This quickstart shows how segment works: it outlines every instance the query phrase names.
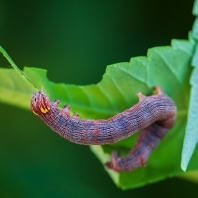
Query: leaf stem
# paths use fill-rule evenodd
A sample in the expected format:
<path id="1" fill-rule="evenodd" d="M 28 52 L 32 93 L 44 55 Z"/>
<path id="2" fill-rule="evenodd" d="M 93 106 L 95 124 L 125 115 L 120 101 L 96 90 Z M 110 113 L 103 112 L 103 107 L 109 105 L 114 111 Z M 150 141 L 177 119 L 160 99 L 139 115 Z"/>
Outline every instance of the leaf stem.
<path id="1" fill-rule="evenodd" d="M 7 60 L 16 71 L 26 80 L 31 84 L 33 85 L 33 87 L 37 89 L 37 88 L 24 74 L 17 66 L 5 50 L 0 46 L 0 51 Z"/>

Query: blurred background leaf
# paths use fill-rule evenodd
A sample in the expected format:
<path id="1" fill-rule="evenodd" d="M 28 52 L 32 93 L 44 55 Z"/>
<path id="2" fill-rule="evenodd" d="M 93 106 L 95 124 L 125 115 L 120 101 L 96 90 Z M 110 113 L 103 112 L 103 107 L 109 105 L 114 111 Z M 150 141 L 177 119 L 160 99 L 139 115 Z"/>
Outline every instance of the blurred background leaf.
<path id="1" fill-rule="evenodd" d="M 107 65 L 118 62 L 127 61 L 133 56 L 146 54 L 147 48 L 160 45 L 169 45 L 171 38 L 187 39 L 187 33 L 191 28 L 194 18 L 191 14 L 193 1 L 182 0 L 174 1 L 161 1 L 153 0 L 149 1 L 137 0 L 123 2 L 119 1 L 88 1 L 83 2 L 75 0 L 71 1 L 32 1 L 12 0 L 8 1 L 0 0 L 0 43 L 9 53 L 15 61 L 21 68 L 25 65 L 45 68 L 49 70 L 48 76 L 51 81 L 80 84 L 98 83 Z M 191 192 L 189 197 L 197 194 L 197 185 L 178 179 L 172 179 L 147 186 L 143 188 L 122 192 L 117 189 L 104 171 L 103 166 L 99 164 L 97 159 L 93 156 L 88 147 L 76 145 L 64 140 L 55 134 L 32 114 L 20 109 L 1 104 L 0 109 L 1 122 L 0 133 L 0 180 L 1 184 L 0 191 L 0 197 L 85 197 L 89 196 L 100 197 L 110 197 L 148 196 L 157 197 L 166 197 L 174 194 L 181 197 L 185 196 L 185 192 Z M 1 66 L 10 67 L 5 59 L 1 58 Z"/>

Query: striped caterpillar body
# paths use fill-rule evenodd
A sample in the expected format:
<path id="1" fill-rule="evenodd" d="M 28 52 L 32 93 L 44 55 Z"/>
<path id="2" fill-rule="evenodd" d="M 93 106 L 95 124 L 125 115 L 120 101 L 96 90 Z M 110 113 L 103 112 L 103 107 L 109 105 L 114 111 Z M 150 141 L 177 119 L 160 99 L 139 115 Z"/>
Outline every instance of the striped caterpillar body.
<path id="1" fill-rule="evenodd" d="M 54 131 L 63 137 L 74 143 L 88 145 L 101 145 L 113 143 L 128 137 L 138 131 L 141 131 L 135 146 L 126 157 L 119 158 L 117 152 L 113 152 L 111 162 L 106 163 L 107 167 L 118 172 L 134 170 L 140 166 L 145 166 L 148 156 L 161 140 L 174 125 L 176 118 L 176 107 L 171 98 L 164 94 L 160 87 L 156 86 L 155 89 L 157 94 L 152 96 L 145 96 L 140 93 L 137 94 L 139 101 L 137 104 L 126 110 L 106 120 L 88 120 L 79 118 L 77 114 L 70 116 L 69 106 L 65 106 L 63 109 L 59 109 L 58 106 L 59 101 L 50 102 L 49 97 L 42 91 L 34 92 L 31 101 L 31 110 Z"/>

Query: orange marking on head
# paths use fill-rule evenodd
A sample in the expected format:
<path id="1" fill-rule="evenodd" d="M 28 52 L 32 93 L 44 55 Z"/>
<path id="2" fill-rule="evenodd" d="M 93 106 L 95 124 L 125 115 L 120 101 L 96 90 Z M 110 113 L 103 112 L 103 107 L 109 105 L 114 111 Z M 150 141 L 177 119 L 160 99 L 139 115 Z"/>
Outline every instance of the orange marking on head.
<path id="1" fill-rule="evenodd" d="M 49 111 L 48 109 L 40 108 L 41 112 L 45 114 L 46 113 Z"/>
<path id="2" fill-rule="evenodd" d="M 38 114 L 32 110 L 33 113 L 38 116 Z"/>

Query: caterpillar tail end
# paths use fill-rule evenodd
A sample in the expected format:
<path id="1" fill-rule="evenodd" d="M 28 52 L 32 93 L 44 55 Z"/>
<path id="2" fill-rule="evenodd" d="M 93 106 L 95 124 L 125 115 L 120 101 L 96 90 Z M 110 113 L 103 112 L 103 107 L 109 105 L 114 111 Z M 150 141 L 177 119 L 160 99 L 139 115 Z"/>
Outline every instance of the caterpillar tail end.
<path id="1" fill-rule="evenodd" d="M 111 162 L 109 162 L 105 163 L 105 166 L 109 169 L 111 169 L 117 172 L 119 172 L 126 171 L 122 169 L 119 165 L 119 161 L 120 157 L 119 159 L 119 153 L 117 152 L 113 152 L 111 156 Z"/>

